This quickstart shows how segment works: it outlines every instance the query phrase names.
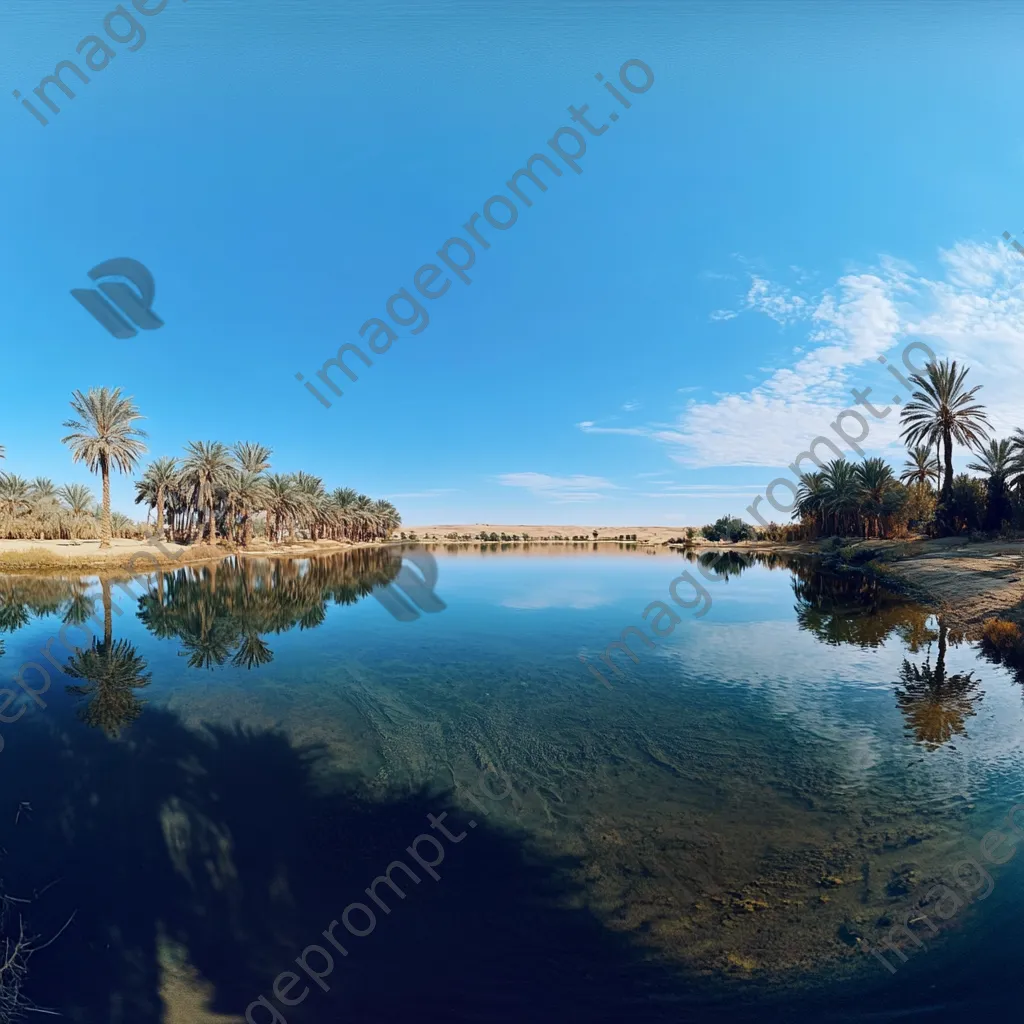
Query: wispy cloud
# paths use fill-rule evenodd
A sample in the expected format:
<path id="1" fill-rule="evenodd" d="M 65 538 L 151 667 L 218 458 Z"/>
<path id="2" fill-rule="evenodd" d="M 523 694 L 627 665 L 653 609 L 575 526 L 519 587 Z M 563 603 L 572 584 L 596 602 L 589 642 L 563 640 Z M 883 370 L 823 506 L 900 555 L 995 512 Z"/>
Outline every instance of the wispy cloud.
<path id="1" fill-rule="evenodd" d="M 500 474 L 497 480 L 504 486 L 523 488 L 536 496 L 550 500 L 555 503 L 588 502 L 602 499 L 608 496 L 601 492 L 618 489 L 616 485 L 602 477 L 583 475 L 576 475 L 565 477 L 556 477 L 545 474 L 532 472 Z"/>
<path id="2" fill-rule="evenodd" d="M 981 395 L 997 433 L 1004 434 L 1019 420 L 1019 376 L 1024 369 L 1024 267 L 1014 251 L 1000 241 L 993 243 L 962 242 L 938 253 L 944 274 L 935 280 L 890 257 L 882 257 L 876 268 L 843 276 L 817 296 L 801 296 L 754 275 L 745 306 L 789 327 L 803 322 L 807 334 L 794 363 L 769 370 L 761 383 L 747 391 L 716 395 L 712 401 L 691 401 L 669 429 L 653 427 L 648 436 L 668 446 L 673 460 L 689 468 L 733 465 L 786 466 L 811 439 L 825 431 L 840 409 L 852 404 L 850 393 L 858 368 L 875 367 L 877 358 L 912 339 L 923 339 L 939 356 L 963 359 L 973 367 L 970 382 L 985 385 Z M 897 441 L 899 427 L 896 414 L 872 424 L 871 448 L 881 450 Z"/>
<path id="3" fill-rule="evenodd" d="M 637 436 L 649 436 L 650 432 L 647 428 L 639 427 L 598 427 L 594 421 L 584 421 L 577 424 L 578 428 L 584 433 L 597 434 L 613 434 Z"/>
<path id="4" fill-rule="evenodd" d="M 631 400 L 622 405 L 622 411 L 634 411 L 641 408 L 641 403 L 636 400 Z"/>

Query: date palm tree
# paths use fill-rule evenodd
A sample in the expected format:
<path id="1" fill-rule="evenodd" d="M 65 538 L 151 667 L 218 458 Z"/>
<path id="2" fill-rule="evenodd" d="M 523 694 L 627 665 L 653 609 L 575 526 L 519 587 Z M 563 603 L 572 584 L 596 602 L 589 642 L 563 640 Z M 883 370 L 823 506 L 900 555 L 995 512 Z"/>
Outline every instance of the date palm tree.
<path id="1" fill-rule="evenodd" d="M 827 464 L 822 474 L 827 496 L 826 510 L 832 514 L 836 533 L 842 534 L 851 528 L 852 522 L 858 515 L 860 492 L 861 488 L 857 468 L 854 464 L 844 459 L 834 459 Z"/>
<path id="2" fill-rule="evenodd" d="M 381 535 L 386 539 L 401 523 L 401 517 L 394 505 L 385 499 L 379 499 L 373 503 L 373 510 L 377 518 Z M 593 531 L 596 538 L 597 531 Z"/>
<path id="3" fill-rule="evenodd" d="M 252 516 L 265 509 L 267 502 L 267 483 L 265 478 L 257 473 L 242 470 L 235 473 L 229 490 L 242 515 L 242 545 L 247 547 L 251 540 L 252 528 Z"/>
<path id="4" fill-rule="evenodd" d="M 63 444 L 69 444 L 74 462 L 83 461 L 92 472 L 100 472 L 102 480 L 102 513 L 100 523 L 100 549 L 110 547 L 111 526 L 109 478 L 111 466 L 123 473 L 131 473 L 141 456 L 147 449 L 140 439 L 146 436 L 145 432 L 134 426 L 135 421 L 143 418 L 130 397 L 122 397 L 121 388 L 110 389 L 104 387 L 90 389 L 86 395 L 76 389 L 72 396 L 70 405 L 79 418 L 65 421 L 64 426 L 74 432 L 61 439 Z"/>
<path id="5" fill-rule="evenodd" d="M 904 470 L 900 475 L 900 481 L 908 485 L 913 484 L 923 485 L 933 483 L 937 488 L 941 475 L 938 458 L 927 445 L 919 445 L 908 451 L 909 458 L 904 464 Z"/>
<path id="6" fill-rule="evenodd" d="M 1018 497 L 1024 497 L 1024 430 L 1016 427 L 1010 438 L 1010 443 L 1014 458 L 1014 464 L 1011 471 L 1010 482 L 1017 489 Z"/>
<path id="7" fill-rule="evenodd" d="M 283 525 L 299 512 L 301 503 L 296 491 L 293 479 L 289 476 L 281 474 L 272 474 L 266 480 L 266 509 L 268 517 L 268 537 L 280 542 Z M 269 519 L 273 515 L 274 525 L 272 535 L 269 527 Z"/>
<path id="8" fill-rule="evenodd" d="M 88 516 L 95 500 L 89 488 L 85 485 L 76 483 L 63 486 L 59 491 L 59 497 L 66 504 L 70 518 L 69 527 L 69 532 L 72 537 L 77 536 L 79 527 Z"/>
<path id="9" fill-rule="evenodd" d="M 15 474 L 0 473 L 0 513 L 13 519 L 27 511 L 31 506 L 31 486 L 27 481 Z"/>
<path id="10" fill-rule="evenodd" d="M 900 419 L 903 426 L 901 436 L 908 445 L 942 445 L 943 477 L 941 496 L 944 502 L 949 498 L 953 484 L 952 454 L 954 441 L 965 446 L 974 447 L 987 437 L 989 425 L 984 409 L 974 398 L 982 385 L 964 389 L 968 366 L 958 366 L 956 361 L 929 362 L 923 373 L 913 374 L 910 379 L 917 389 L 901 412 Z"/>
<path id="11" fill-rule="evenodd" d="M 151 496 L 156 509 L 156 517 L 155 530 L 157 536 L 162 538 L 164 530 L 164 523 L 165 501 L 169 490 L 177 483 L 178 469 L 178 463 L 176 459 L 171 457 L 160 457 L 150 464 L 136 488 L 141 492 L 143 485 Z M 137 496 L 136 503 L 141 499 Z"/>
<path id="12" fill-rule="evenodd" d="M 991 530 L 1000 530 L 1004 520 L 1012 519 L 1013 511 L 1008 491 L 1008 480 L 1020 475 L 1022 459 L 1015 449 L 1012 438 L 999 440 L 990 439 L 987 446 L 979 446 L 977 450 L 977 461 L 968 464 L 967 468 L 987 476 L 987 496 L 985 528 Z"/>
<path id="13" fill-rule="evenodd" d="M 865 533 L 869 535 L 873 524 L 876 536 L 882 536 L 882 522 L 884 518 L 897 510 L 902 499 L 903 488 L 897 481 L 891 468 L 883 459 L 875 457 L 866 459 L 856 467 L 856 479 L 858 487 L 859 510 L 865 521 Z"/>
<path id="14" fill-rule="evenodd" d="M 273 450 L 256 442 L 238 442 L 232 448 L 232 453 L 243 471 L 254 474 L 262 474 L 271 468 L 270 458 Z"/>
<path id="15" fill-rule="evenodd" d="M 216 520 L 214 508 L 217 490 L 225 485 L 232 467 L 228 449 L 222 442 L 211 441 L 207 442 L 189 442 L 186 448 L 187 455 L 183 467 L 183 477 L 195 488 L 197 506 L 206 508 L 209 522 L 208 543 L 213 547 L 216 543 Z"/>

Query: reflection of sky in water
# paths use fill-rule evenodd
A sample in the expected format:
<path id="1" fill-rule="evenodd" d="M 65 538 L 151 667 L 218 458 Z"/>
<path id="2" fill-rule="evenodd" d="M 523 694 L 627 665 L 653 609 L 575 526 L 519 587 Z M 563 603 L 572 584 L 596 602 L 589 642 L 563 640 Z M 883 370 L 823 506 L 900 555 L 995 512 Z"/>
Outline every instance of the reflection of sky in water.
<path id="1" fill-rule="evenodd" d="M 336 766 L 371 783 L 397 787 L 465 779 L 483 764 L 494 764 L 515 778 L 523 803 L 507 807 L 517 826 L 598 859 L 609 905 L 636 899 L 628 879 L 668 877 L 668 892 L 696 885 L 703 864 L 728 890 L 773 869 L 765 850 L 821 850 L 835 842 L 863 858 L 879 830 L 936 832 L 939 858 L 950 856 L 948 845 L 995 826 L 1013 801 L 1022 765 L 1022 687 L 967 645 L 944 647 L 946 680 L 973 671 L 983 696 L 960 716 L 939 718 L 949 733 L 931 749 L 914 738 L 895 695 L 903 661 L 936 665 L 939 633 L 934 617 L 853 577 L 835 580 L 810 572 L 733 564 L 730 578 L 708 582 L 694 563 L 674 554 L 436 553 L 444 611 L 402 623 L 390 617 L 346 559 L 286 569 L 216 567 L 164 577 L 162 604 L 153 578 L 143 606 L 114 587 L 110 642 L 129 646 L 153 677 L 137 694 L 153 710 L 168 709 L 192 727 L 208 723 L 282 729 L 297 743 L 323 743 Z M 628 625 L 647 629 L 641 613 L 652 601 L 669 601 L 669 583 L 686 571 L 707 587 L 714 604 L 701 620 L 681 608 L 679 626 L 652 649 L 633 639 L 637 665 L 615 655 L 625 674 L 607 691 L 577 659 L 582 652 L 593 664 Z M 0 667 L 7 680 L 59 630 L 67 604 L 40 616 L 18 607 L 8 581 L 0 580 L 6 653 Z M 45 710 L 29 706 L 24 724 L 4 724 L 5 762 L 14 767 L 41 728 L 74 736 L 86 728 L 76 717 L 83 707 L 54 672 Z M 101 588 L 93 581 L 78 594 L 94 598 L 103 641 Z M 381 558 L 366 556 L 363 565 L 379 575 Z M 630 839 L 610 848 L 602 840 L 620 833 Z M 914 861 L 930 855 L 924 842 L 913 850 Z M 121 735 L 131 741 L 136 726 L 126 723 Z M 1000 882 L 999 902 L 1015 890 Z M 884 861 L 875 867 L 884 879 L 892 864 Z"/>

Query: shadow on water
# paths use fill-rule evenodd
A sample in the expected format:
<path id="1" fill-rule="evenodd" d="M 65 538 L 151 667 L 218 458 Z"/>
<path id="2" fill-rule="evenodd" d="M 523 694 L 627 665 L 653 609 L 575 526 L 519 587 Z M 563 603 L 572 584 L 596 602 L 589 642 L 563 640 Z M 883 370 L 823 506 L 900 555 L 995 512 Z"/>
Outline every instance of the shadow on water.
<path id="1" fill-rule="evenodd" d="M 117 742 L 99 730 L 77 731 L 74 739 L 35 726 L 19 745 L 17 764 L 7 754 L 0 789 L 2 813 L 30 805 L 15 827 L 5 827 L 4 883 L 19 897 L 47 891 L 27 908 L 36 934 L 54 934 L 73 909 L 76 918 L 56 943 L 32 959 L 28 995 L 76 1022 L 155 1024 L 164 1020 L 160 968 L 186 957 L 210 986 L 209 1008 L 239 1016 L 310 943 L 326 944 L 320 933 L 354 900 L 373 905 L 363 891 L 395 858 L 417 867 L 405 850 L 419 833 L 431 833 L 426 815 L 450 811 L 447 826 L 460 842 L 446 843 L 438 881 L 407 882 L 403 901 L 381 886 L 391 913 L 378 910 L 374 933 L 361 938 L 335 930 L 350 955 L 336 955 L 327 995 L 314 986 L 302 1005 L 283 1011 L 287 1022 L 400 1020 L 492 1021 L 496 1020 L 679 1021 L 687 987 L 674 969 L 654 962 L 625 936 L 607 929 L 579 902 L 569 859 L 547 856 L 523 837 L 491 826 L 481 814 L 474 829 L 443 793 L 414 792 L 379 803 L 364 799 L 351 779 L 323 777 L 320 751 L 296 748 L 280 733 L 221 728 L 191 731 L 165 710 L 150 710 Z M 366 917 L 354 916 L 355 928 L 366 929 Z"/>

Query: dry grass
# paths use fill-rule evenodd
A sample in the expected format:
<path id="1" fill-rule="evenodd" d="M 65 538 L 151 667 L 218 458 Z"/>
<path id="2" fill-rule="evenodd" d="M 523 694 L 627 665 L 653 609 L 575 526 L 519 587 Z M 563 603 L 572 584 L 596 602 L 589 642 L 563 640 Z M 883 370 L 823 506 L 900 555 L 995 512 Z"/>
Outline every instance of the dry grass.
<path id="1" fill-rule="evenodd" d="M 1020 627 L 1014 623 L 998 618 L 989 618 L 982 624 L 982 638 L 996 650 L 1005 653 L 1016 649 L 1021 644 L 1022 634 Z"/>

